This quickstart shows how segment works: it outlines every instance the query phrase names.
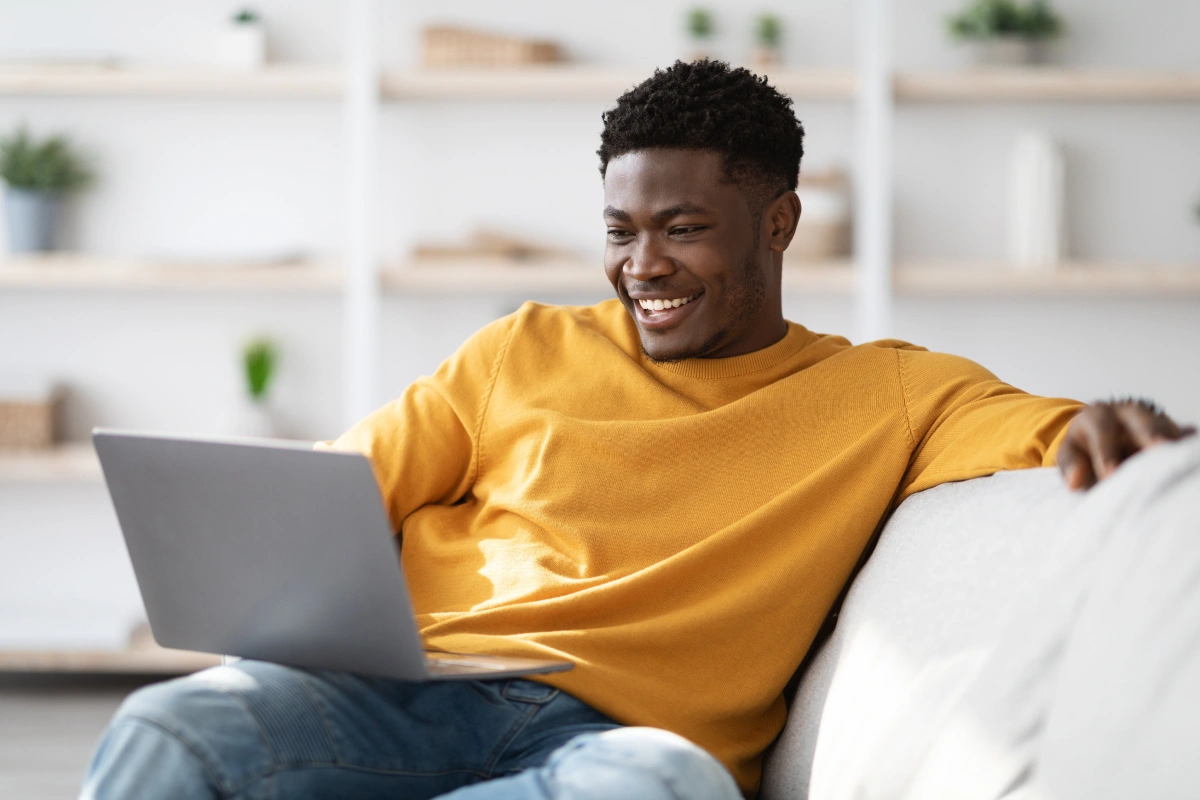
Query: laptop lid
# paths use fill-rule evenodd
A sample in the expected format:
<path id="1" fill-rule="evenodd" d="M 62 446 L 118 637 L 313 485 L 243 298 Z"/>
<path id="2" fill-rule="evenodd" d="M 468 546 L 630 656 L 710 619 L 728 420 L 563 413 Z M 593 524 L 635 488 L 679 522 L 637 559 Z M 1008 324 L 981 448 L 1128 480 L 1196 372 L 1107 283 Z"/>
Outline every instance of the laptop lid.
<path id="1" fill-rule="evenodd" d="M 394 539 L 368 459 L 361 454 L 313 450 L 305 443 L 224 438 L 173 436 L 95 429 L 93 439 L 130 556 L 155 639 L 164 646 L 247 657 L 303 666 L 346 670 L 408 680 L 426 680 L 423 652 Z"/>

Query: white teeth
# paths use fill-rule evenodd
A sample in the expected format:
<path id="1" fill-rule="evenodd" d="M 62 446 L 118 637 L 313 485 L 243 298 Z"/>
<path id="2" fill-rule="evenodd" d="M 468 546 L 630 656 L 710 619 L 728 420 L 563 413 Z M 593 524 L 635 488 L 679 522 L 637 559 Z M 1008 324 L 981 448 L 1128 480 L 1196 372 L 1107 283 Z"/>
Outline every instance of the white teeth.
<path id="1" fill-rule="evenodd" d="M 688 303 L 699 295 L 693 295 L 688 297 L 664 300 L 660 299 L 642 299 L 638 301 L 639 305 L 645 310 L 650 311 L 659 311 L 673 308 L 677 308 Z"/>

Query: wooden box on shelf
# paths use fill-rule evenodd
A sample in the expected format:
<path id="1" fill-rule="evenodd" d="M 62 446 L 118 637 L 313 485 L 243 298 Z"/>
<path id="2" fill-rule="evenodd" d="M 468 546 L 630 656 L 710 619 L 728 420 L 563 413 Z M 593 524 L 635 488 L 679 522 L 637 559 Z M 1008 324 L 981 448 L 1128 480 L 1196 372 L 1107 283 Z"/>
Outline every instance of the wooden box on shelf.
<path id="1" fill-rule="evenodd" d="M 517 66 L 563 62 L 562 48 L 552 42 L 524 39 L 480 32 L 456 27 L 435 26 L 425 28 L 422 32 L 423 65 L 427 67 L 494 66 Z"/>
<path id="2" fill-rule="evenodd" d="M 31 386 L 26 385 L 12 388 L 0 387 L 0 450 L 32 450 L 47 449 L 53 446 L 56 440 L 58 412 L 61 401 L 61 392 L 53 385 L 39 384 Z"/>

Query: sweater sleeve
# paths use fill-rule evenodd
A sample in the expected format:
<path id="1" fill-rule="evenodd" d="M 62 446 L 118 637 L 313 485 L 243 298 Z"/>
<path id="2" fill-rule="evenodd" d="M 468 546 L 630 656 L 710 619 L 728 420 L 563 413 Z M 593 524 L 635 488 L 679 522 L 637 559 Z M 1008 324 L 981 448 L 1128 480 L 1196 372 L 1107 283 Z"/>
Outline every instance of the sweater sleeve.
<path id="1" fill-rule="evenodd" d="M 902 482 L 898 500 L 938 484 L 983 476 L 1001 471 L 1054 465 L 1058 445 L 1069 424 L 1083 404 L 1073 400 L 1032 396 L 1004 383 L 982 366 L 963 358 L 914 348 L 896 349 L 900 378 L 914 453 Z"/>
<path id="2" fill-rule="evenodd" d="M 452 504 L 468 492 L 476 479 L 479 435 L 492 388 L 514 326 L 513 315 L 494 322 L 477 332 L 431 375 L 419 378 L 398 398 L 377 409 L 332 442 L 318 442 L 316 448 L 361 452 L 370 459 L 393 530 L 399 532 L 406 517 L 418 508 L 430 504 Z"/>

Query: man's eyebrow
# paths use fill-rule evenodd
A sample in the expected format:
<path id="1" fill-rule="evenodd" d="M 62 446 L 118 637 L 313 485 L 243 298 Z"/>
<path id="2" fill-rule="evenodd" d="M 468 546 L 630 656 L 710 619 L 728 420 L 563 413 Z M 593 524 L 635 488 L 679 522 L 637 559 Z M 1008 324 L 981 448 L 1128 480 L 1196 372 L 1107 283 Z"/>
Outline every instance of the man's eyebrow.
<path id="1" fill-rule="evenodd" d="M 691 214 L 705 214 L 709 210 L 697 204 L 685 202 L 657 211 L 651 217 L 656 223 L 660 224 L 677 216 Z M 605 217 L 629 223 L 632 219 L 630 214 L 612 206 L 607 206 L 604 212 Z"/>
<path id="2" fill-rule="evenodd" d="M 658 211 L 653 214 L 653 220 L 659 224 L 663 223 L 677 216 L 692 214 L 700 214 L 707 213 L 708 209 L 693 203 L 686 202 Z"/>

